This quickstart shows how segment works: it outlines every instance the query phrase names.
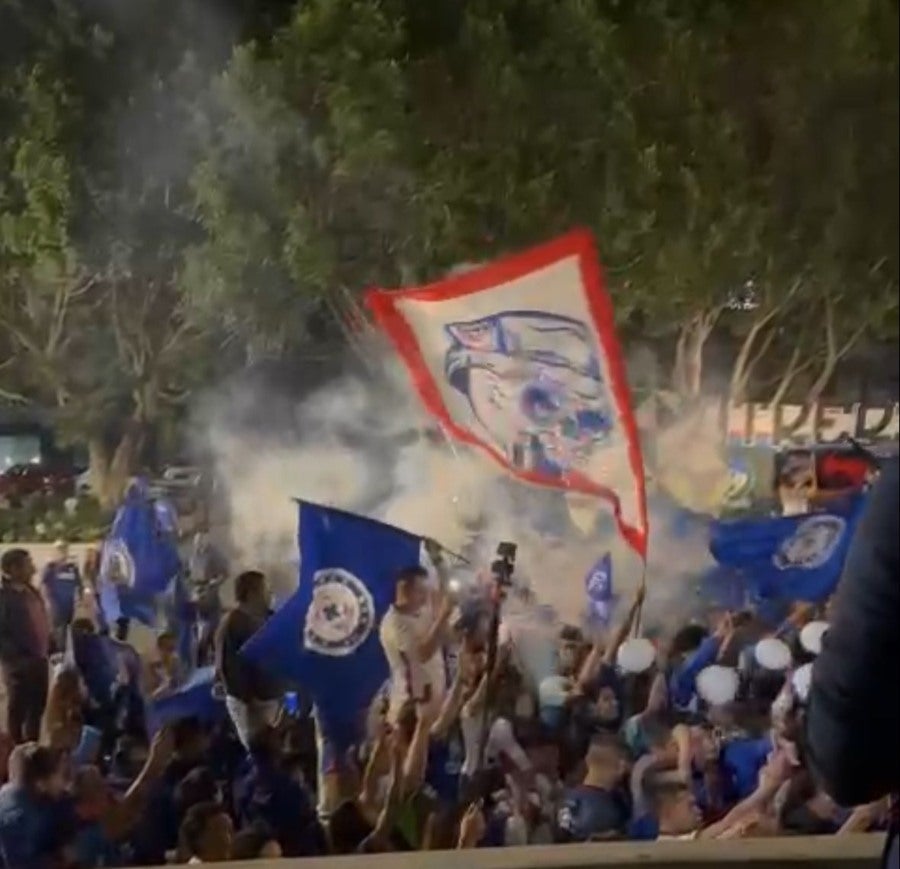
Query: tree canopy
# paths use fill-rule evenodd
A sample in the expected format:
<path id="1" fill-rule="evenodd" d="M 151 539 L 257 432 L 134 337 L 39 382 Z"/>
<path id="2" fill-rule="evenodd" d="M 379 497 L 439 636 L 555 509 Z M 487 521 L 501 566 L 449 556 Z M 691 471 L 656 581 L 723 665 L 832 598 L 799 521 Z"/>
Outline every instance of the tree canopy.
<path id="1" fill-rule="evenodd" d="M 814 399 L 823 394 L 840 363 L 862 341 L 897 340 L 898 256 L 898 6 L 891 0 L 794 0 L 790 3 L 656 0 L 314 0 L 258 3 L 151 0 L 126 5 L 68 0 L 0 0 L 0 400 L 51 406 L 68 438 L 88 445 L 97 471 L 111 471 L 110 497 L 159 431 L 182 413 L 189 393 L 259 359 L 292 353 L 341 354 L 352 340 L 359 294 L 368 286 L 430 279 L 461 262 L 482 261 L 582 224 L 595 230 L 625 340 L 647 340 L 672 360 L 674 387 L 690 397 L 706 389 L 702 359 L 711 335 L 729 347 L 731 398 L 801 389 Z"/>

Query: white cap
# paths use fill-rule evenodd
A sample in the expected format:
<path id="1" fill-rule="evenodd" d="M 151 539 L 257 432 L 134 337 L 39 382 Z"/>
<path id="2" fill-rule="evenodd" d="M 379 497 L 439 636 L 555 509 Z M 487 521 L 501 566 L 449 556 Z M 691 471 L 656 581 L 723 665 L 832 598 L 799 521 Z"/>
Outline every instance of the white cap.
<path id="1" fill-rule="evenodd" d="M 782 641 L 773 637 L 767 637 L 759 641 L 755 646 L 754 653 L 756 661 L 760 666 L 769 671 L 780 672 L 788 670 L 792 664 L 792 657 L 789 647 Z"/>
<path id="2" fill-rule="evenodd" d="M 699 696 L 708 704 L 712 706 L 721 706 L 732 702 L 737 694 L 739 683 L 737 671 L 732 668 L 716 665 L 712 665 L 703 669 L 698 675 L 696 685 Z"/>
<path id="3" fill-rule="evenodd" d="M 803 703 L 807 701 L 811 684 L 812 676 L 812 663 L 807 663 L 798 668 L 793 674 L 791 680 L 793 690 L 797 698 Z"/>
<path id="4" fill-rule="evenodd" d="M 829 623 L 825 621 L 812 621 L 807 624 L 801 629 L 800 636 L 800 644 L 809 654 L 817 655 L 821 652 L 822 644 L 822 639 L 829 627 Z"/>
<path id="5" fill-rule="evenodd" d="M 633 638 L 622 643 L 617 652 L 617 664 L 624 673 L 641 673 L 649 669 L 656 660 L 656 649 L 652 643 L 645 638 Z"/>
<path id="6" fill-rule="evenodd" d="M 563 705 L 571 682 L 566 677 L 558 676 L 549 676 L 542 680 L 538 687 L 539 702 L 541 706 L 558 707 Z"/>

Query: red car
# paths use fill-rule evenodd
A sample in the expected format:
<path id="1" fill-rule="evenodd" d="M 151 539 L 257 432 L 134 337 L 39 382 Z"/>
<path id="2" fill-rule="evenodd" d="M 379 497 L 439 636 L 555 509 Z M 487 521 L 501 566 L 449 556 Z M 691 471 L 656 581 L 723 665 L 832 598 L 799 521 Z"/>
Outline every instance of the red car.
<path id="1" fill-rule="evenodd" d="M 0 497 L 10 500 L 17 500 L 36 493 L 67 495 L 75 494 L 75 473 L 67 469 L 49 467 L 44 465 L 28 463 L 11 466 L 0 475 Z"/>

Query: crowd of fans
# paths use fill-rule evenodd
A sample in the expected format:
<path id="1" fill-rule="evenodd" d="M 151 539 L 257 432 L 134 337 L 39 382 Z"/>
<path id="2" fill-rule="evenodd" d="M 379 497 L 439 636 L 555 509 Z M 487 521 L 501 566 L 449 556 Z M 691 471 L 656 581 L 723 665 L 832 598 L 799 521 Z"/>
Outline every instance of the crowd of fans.
<path id="1" fill-rule="evenodd" d="M 593 633 L 572 625 L 560 630 L 554 674 L 530 674 L 507 633 L 492 643 L 490 617 L 462 615 L 450 593 L 434 586 L 424 570 L 412 568 L 397 577 L 395 601 L 380 624 L 380 638 L 392 676 L 366 712 L 365 736 L 348 750 L 336 747 L 318 727 L 300 686 L 278 685 L 239 654 L 240 647 L 268 617 L 270 595 L 265 575 L 247 571 L 234 579 L 236 606 L 223 615 L 207 650 L 187 665 L 171 632 L 160 633 L 154 655 L 139 660 L 121 629 L 55 606 L 47 583 L 72 581 L 89 597 L 95 561 L 79 572 L 63 547 L 37 584 L 31 556 L 19 548 L 3 552 L 0 598 L 0 655 L 8 700 L 0 767 L 0 864 L 8 869 L 155 865 L 274 857 L 624 840 L 683 839 L 854 832 L 884 828 L 889 819 L 887 802 L 839 807 L 822 789 L 808 767 L 803 725 L 811 670 L 830 616 L 829 605 L 794 604 L 782 625 L 765 624 L 754 611 L 710 611 L 655 644 L 633 636 L 644 596 L 639 590 L 616 630 Z M 187 716 L 151 730 L 146 708 L 184 684 L 194 665 L 214 664 L 223 713 L 213 719 Z M 130 652 L 109 685 L 88 659 L 71 653 L 79 638 L 111 632 L 107 642 Z"/>

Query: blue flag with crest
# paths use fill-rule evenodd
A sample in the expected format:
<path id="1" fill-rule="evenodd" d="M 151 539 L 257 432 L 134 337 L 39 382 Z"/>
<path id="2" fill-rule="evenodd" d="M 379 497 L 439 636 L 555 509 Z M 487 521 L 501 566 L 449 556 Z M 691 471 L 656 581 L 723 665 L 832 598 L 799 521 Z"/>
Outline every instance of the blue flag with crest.
<path id="1" fill-rule="evenodd" d="M 585 585 L 588 604 L 588 620 L 605 626 L 609 624 L 612 607 L 614 603 L 612 581 L 612 563 L 611 556 L 608 551 L 596 562 L 586 575 L 585 580 Z"/>
<path id="2" fill-rule="evenodd" d="M 298 589 L 243 647 L 242 654 L 270 673 L 303 686 L 314 704 L 323 734 L 343 750 L 359 738 L 362 719 L 371 701 L 390 674 L 380 643 L 377 625 L 393 601 L 396 576 L 401 570 L 420 564 L 421 538 L 371 519 L 303 501 L 299 506 L 299 549 L 302 556 Z"/>
<path id="3" fill-rule="evenodd" d="M 137 480 L 131 484 L 117 512 L 110 532 L 103 545 L 98 586 L 100 604 L 105 621 L 110 625 L 119 618 L 135 618 L 151 626 L 156 622 L 157 599 L 167 588 L 181 567 L 175 536 L 161 523 L 159 514 L 150 495 L 145 481 Z"/>
<path id="4" fill-rule="evenodd" d="M 720 565 L 740 570 L 749 589 L 761 598 L 774 598 L 816 602 L 825 600 L 835 590 L 865 499 L 865 494 L 858 494 L 834 505 L 830 511 L 783 517 L 756 517 L 737 520 L 712 522 L 709 550 Z"/>

